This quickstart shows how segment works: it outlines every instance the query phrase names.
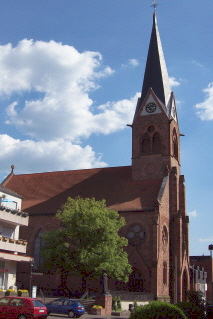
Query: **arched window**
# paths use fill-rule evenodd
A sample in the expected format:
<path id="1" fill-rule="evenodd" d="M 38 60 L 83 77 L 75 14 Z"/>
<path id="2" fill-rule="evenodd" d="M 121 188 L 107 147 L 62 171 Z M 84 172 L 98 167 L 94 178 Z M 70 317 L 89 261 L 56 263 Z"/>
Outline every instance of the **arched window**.
<path id="1" fill-rule="evenodd" d="M 149 126 L 146 132 L 142 137 L 141 148 L 141 153 L 145 155 L 150 154 L 157 154 L 161 153 L 161 138 L 159 132 L 157 132 L 155 127 L 151 125 L 152 126 Z"/>
<path id="2" fill-rule="evenodd" d="M 152 140 L 152 145 L 153 153 L 160 153 L 161 149 L 161 141 L 160 134 L 157 132 L 153 135 Z"/>
<path id="3" fill-rule="evenodd" d="M 44 241 L 43 236 L 44 232 L 41 230 L 37 235 L 34 241 L 34 259 L 33 270 L 36 271 L 42 271 L 43 267 L 43 257 L 41 255 L 41 250 L 44 244 Z"/>
<path id="4" fill-rule="evenodd" d="M 167 246 L 168 242 L 168 232 L 166 226 L 163 226 L 162 235 L 162 242 L 163 248 L 164 250 Z"/>
<path id="5" fill-rule="evenodd" d="M 185 301 L 186 301 L 188 288 L 188 278 L 186 269 L 185 268 L 183 273 L 182 280 L 182 300 Z"/>
<path id="6" fill-rule="evenodd" d="M 144 283 L 143 278 L 141 273 L 138 269 L 134 268 L 131 274 L 129 276 L 128 287 L 129 291 L 139 292 L 143 292 L 144 288 Z"/>
<path id="7" fill-rule="evenodd" d="M 167 264 L 164 260 L 163 265 L 163 284 L 166 285 L 167 285 Z"/>
<path id="8" fill-rule="evenodd" d="M 175 128 L 173 131 L 173 135 L 172 139 L 173 143 L 173 155 L 178 161 L 178 141 L 177 136 Z"/>
<path id="9" fill-rule="evenodd" d="M 147 133 L 145 134 L 144 135 L 142 139 L 142 153 L 145 154 L 149 154 L 151 150 L 150 147 L 150 138 L 148 134 Z"/>

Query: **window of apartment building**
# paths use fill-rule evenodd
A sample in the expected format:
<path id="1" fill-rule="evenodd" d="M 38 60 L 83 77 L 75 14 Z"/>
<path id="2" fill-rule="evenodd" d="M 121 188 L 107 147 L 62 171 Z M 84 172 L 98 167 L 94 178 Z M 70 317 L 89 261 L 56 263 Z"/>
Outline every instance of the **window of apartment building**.
<path id="1" fill-rule="evenodd" d="M 1 224 L 0 227 L 0 235 L 4 237 L 12 238 L 13 240 L 15 232 L 15 228 L 5 224 Z"/>

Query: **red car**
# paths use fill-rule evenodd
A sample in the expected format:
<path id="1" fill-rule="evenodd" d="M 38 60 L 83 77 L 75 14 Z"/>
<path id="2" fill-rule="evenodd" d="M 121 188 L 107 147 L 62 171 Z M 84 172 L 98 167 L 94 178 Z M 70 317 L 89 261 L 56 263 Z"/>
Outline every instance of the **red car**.
<path id="1" fill-rule="evenodd" d="M 44 305 L 40 300 L 34 298 L 20 297 L 8 297 L 10 296 L 6 297 L 0 298 L 0 318 L 11 319 L 38 319 L 36 318 L 42 319 L 46 319 L 47 317 L 47 309 Z"/>

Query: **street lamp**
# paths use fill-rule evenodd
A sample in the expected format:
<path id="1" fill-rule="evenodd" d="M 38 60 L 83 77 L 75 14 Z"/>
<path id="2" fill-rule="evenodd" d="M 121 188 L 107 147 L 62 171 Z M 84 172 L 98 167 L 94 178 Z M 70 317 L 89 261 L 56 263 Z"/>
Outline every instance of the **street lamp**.
<path id="1" fill-rule="evenodd" d="M 210 252 L 212 258 L 212 256 L 213 244 L 210 244 L 208 247 L 208 248 Z"/>
<path id="2" fill-rule="evenodd" d="M 30 297 L 32 297 L 32 277 L 33 267 L 34 261 L 35 260 L 31 259 L 30 268 L 30 290 L 29 288 Z"/>

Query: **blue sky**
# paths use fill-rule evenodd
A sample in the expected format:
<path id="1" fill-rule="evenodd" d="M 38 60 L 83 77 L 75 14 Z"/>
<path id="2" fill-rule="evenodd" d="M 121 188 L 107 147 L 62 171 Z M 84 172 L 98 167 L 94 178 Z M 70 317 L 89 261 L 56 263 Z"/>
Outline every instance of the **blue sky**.
<path id="1" fill-rule="evenodd" d="M 136 104 L 137 96 L 141 89 L 152 24 L 152 0 L 27 0 L 0 0 L 0 146 L 0 177 L 1 181 L 10 171 L 10 165 L 15 164 L 15 174 L 97 167 L 131 165 L 131 129 L 125 124 L 131 124 Z M 213 158 L 213 43 L 212 39 L 213 25 L 213 1 L 202 0 L 160 0 L 157 9 L 157 20 L 168 70 L 177 102 L 180 130 L 185 136 L 181 138 L 181 150 L 182 172 L 185 176 L 187 213 L 190 217 L 190 255 L 209 254 L 208 245 L 213 243 L 213 172 L 212 168 Z"/>

